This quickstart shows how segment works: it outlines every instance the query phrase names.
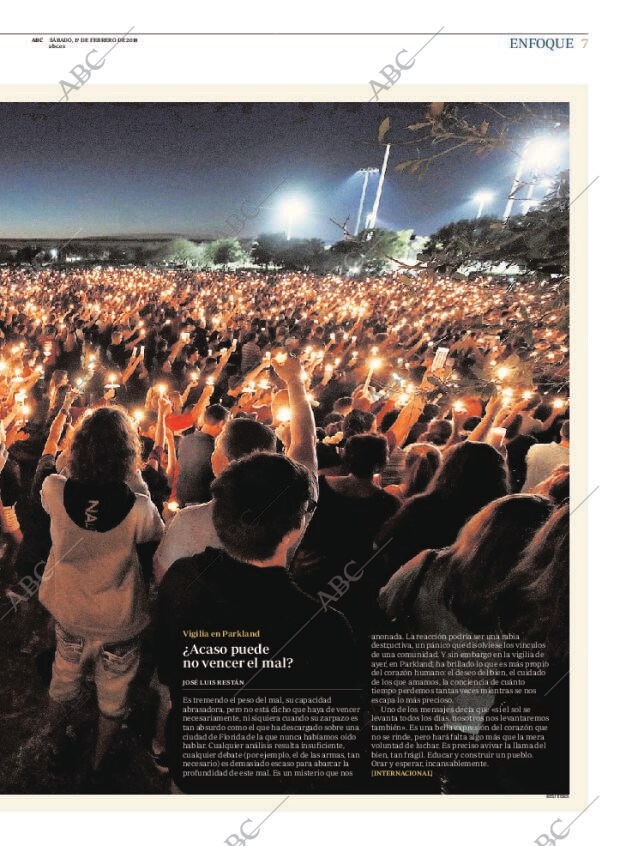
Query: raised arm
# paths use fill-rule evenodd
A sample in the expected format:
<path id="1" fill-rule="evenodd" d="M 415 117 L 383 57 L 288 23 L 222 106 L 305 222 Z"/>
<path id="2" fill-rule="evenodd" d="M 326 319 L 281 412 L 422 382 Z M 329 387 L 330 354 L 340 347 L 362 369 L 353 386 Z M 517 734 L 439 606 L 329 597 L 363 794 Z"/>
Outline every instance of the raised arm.
<path id="1" fill-rule="evenodd" d="M 289 355 L 281 364 L 274 359 L 272 363 L 273 368 L 279 378 L 285 382 L 287 388 L 291 415 L 290 425 L 291 441 L 286 455 L 302 464 L 314 473 L 318 473 L 318 466 L 316 450 L 316 430 L 314 417 L 311 406 L 306 393 L 305 384 L 306 375 L 299 359 Z"/>
<path id="2" fill-rule="evenodd" d="M 501 395 L 497 394 L 492 397 L 488 401 L 485 413 L 480 422 L 470 433 L 468 440 L 481 442 L 485 440 L 494 424 L 498 413 L 501 412 L 502 404 L 502 399 Z"/>
<path id="3" fill-rule="evenodd" d="M 387 434 L 393 439 L 394 447 L 401 447 L 405 441 L 412 427 L 418 420 L 425 406 L 425 399 L 423 395 L 418 393 L 412 393 L 411 398 L 401 410 L 397 418 L 389 429 Z"/>

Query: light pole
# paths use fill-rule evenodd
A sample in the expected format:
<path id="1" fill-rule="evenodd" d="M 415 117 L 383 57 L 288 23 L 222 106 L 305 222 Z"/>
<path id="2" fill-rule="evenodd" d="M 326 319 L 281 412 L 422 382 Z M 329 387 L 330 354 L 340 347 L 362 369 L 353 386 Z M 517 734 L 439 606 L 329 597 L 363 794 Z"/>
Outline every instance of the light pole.
<path id="1" fill-rule="evenodd" d="M 476 216 L 476 219 L 479 219 L 482 215 L 485 205 L 492 200 L 494 195 L 487 191 L 480 191 L 473 197 L 474 201 L 478 203 L 478 208 Z"/>
<path id="2" fill-rule="evenodd" d="M 503 217 L 504 222 L 510 217 L 517 193 L 522 183 L 522 178 L 525 167 L 529 166 L 530 170 L 537 171 L 534 180 L 538 179 L 538 175 L 547 167 L 552 164 L 558 153 L 558 149 L 562 143 L 561 139 L 554 137 L 542 137 L 527 140 L 520 157 Z M 532 205 L 533 185 L 532 181 L 526 201 L 528 207 Z"/>
<path id="3" fill-rule="evenodd" d="M 369 228 L 375 228 L 384 181 L 391 145 L 386 143 L 386 147 L 378 184 L 375 198 L 369 224 Z"/>
<path id="4" fill-rule="evenodd" d="M 365 167 L 356 172 L 363 174 L 363 182 L 359 205 L 358 208 L 357 216 L 354 234 L 358 236 L 360 225 L 362 212 L 366 194 L 369 177 L 372 174 L 379 173 L 378 168 L 370 167 Z"/>

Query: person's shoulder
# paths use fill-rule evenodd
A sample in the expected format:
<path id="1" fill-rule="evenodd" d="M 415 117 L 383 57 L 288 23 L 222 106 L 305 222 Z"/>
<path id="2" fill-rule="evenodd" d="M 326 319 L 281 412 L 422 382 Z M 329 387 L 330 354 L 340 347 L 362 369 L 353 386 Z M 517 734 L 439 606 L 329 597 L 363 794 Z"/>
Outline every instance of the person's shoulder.
<path id="1" fill-rule="evenodd" d="M 220 577 L 221 569 L 231 560 L 222 549 L 207 547 L 206 549 L 194 555 L 182 557 L 176 560 L 167 571 L 162 582 L 162 587 L 168 582 L 178 582 L 217 581 Z"/>
<path id="2" fill-rule="evenodd" d="M 182 528 L 184 529 L 194 524 L 203 522 L 212 518 L 213 502 L 188 505 L 178 511 L 168 525 L 168 531 L 174 530 L 177 531 Z"/>
<path id="3" fill-rule="evenodd" d="M 67 481 L 67 477 L 58 473 L 50 473 L 45 479 L 42 486 L 46 493 L 47 494 L 60 491 L 63 489 Z"/>
<path id="4" fill-rule="evenodd" d="M 379 498 L 386 506 L 390 507 L 394 510 L 399 509 L 402 503 L 398 496 L 382 488 L 378 493 Z"/>
<path id="5" fill-rule="evenodd" d="M 550 445 L 551 444 L 543 443 L 536 441 L 530 448 L 527 453 L 528 457 L 536 456 L 538 454 L 547 452 Z"/>
<path id="6" fill-rule="evenodd" d="M 133 509 L 135 509 L 137 513 L 142 514 L 151 513 L 153 510 L 157 511 L 157 507 L 154 503 L 149 493 L 137 492 L 128 487 L 131 494 L 133 494 L 134 500 Z"/>
<path id="7" fill-rule="evenodd" d="M 203 517 L 212 512 L 213 508 L 213 502 L 212 500 L 206 503 L 197 503 L 186 506 L 178 511 L 173 520 L 180 520 L 193 519 Z"/>
<path id="8" fill-rule="evenodd" d="M 202 554 L 177 559 L 167 570 L 163 578 L 159 587 L 159 596 L 170 595 L 171 599 L 178 600 L 188 588 L 196 584 L 200 578 L 201 573 L 204 566 L 202 559 Z"/>

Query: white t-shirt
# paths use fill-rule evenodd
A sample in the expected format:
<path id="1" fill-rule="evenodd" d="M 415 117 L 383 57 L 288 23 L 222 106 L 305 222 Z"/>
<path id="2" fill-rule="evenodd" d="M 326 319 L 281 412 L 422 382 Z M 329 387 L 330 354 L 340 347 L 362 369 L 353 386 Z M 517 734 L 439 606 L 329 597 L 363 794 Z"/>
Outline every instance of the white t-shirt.
<path id="1" fill-rule="evenodd" d="M 223 548 L 213 523 L 213 500 L 207 503 L 191 505 L 181 509 L 167 525 L 163 539 L 154 556 L 154 581 L 159 584 L 167 571 L 175 561 L 181 558 L 189 557 L 202 552 L 208 547 L 219 549 Z"/>
<path id="2" fill-rule="evenodd" d="M 526 454 L 527 473 L 523 488 L 523 492 L 529 491 L 548 478 L 556 467 L 569 463 L 569 448 L 556 443 L 533 445 Z"/>
<path id="3" fill-rule="evenodd" d="M 136 546 L 161 539 L 164 527 L 158 512 L 149 497 L 127 491 L 127 507 L 103 529 L 86 528 L 73 520 L 66 495 L 66 486 L 73 484 L 62 475 L 52 474 L 45 479 L 41 491 L 42 506 L 49 515 L 52 545 L 39 590 L 39 600 L 67 631 L 85 638 L 114 642 L 130 640 L 149 624 L 147 594 Z M 96 511 L 104 511 L 107 505 L 113 510 L 116 501 L 100 502 L 96 499 L 86 500 L 85 512 L 86 525 L 97 525 Z"/>

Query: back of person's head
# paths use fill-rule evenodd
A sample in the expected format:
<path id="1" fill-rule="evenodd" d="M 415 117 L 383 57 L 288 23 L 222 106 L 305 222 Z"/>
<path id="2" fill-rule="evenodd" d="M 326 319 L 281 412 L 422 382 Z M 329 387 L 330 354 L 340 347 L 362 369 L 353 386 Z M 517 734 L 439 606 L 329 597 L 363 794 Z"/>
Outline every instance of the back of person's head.
<path id="1" fill-rule="evenodd" d="M 306 468 L 283 455 L 271 453 L 255 453 L 232 463 L 212 484 L 214 526 L 225 550 L 232 556 L 243 561 L 267 561 L 272 557 L 286 536 L 300 528 L 305 516 L 309 511 L 313 488 L 311 475 Z"/>
<path id="2" fill-rule="evenodd" d="M 566 663 L 568 659 L 569 577 L 569 529 L 570 513 L 569 504 L 565 503 L 554 511 L 546 522 L 533 537 L 507 581 L 505 588 L 505 600 L 501 609 L 500 618 L 502 629 L 520 635 L 524 641 L 539 641 L 545 644 L 546 653 L 549 660 Z"/>
<path id="3" fill-rule="evenodd" d="M 467 441 L 448 448 L 444 453 L 442 464 L 433 481 L 429 492 L 444 499 L 459 502 L 464 512 L 471 514 L 493 499 L 503 496 L 508 492 L 506 465 L 503 457 L 492 445 L 478 442 Z"/>
<path id="4" fill-rule="evenodd" d="M 375 422 L 375 415 L 370 412 L 355 409 L 347 414 L 343 422 L 343 428 L 344 438 L 347 439 L 358 434 L 365 434 L 370 432 Z"/>
<path id="5" fill-rule="evenodd" d="M 115 406 L 106 406 L 95 410 L 92 414 L 83 416 L 72 441 L 70 457 L 70 477 L 75 480 L 96 482 L 100 484 L 123 482 L 136 471 L 141 452 L 141 443 L 136 429 L 128 415 L 123 408 Z"/>
<path id="6" fill-rule="evenodd" d="M 352 410 L 353 406 L 353 398 L 349 396 L 344 396 L 336 399 L 333 405 L 333 411 L 344 416 Z"/>
<path id="7" fill-rule="evenodd" d="M 370 479 L 374 473 L 380 472 L 386 465 L 388 458 L 388 447 L 385 437 L 374 435 L 354 435 L 347 440 L 344 452 L 344 463 L 349 472 L 360 479 Z"/>
<path id="8" fill-rule="evenodd" d="M 441 462 L 441 452 L 435 445 L 428 443 L 410 444 L 405 450 L 405 473 L 408 480 L 404 496 L 408 497 L 425 492 L 439 467 Z"/>
<path id="9" fill-rule="evenodd" d="M 342 414 L 335 412 L 329 412 L 323 419 L 323 426 L 326 427 L 333 423 L 339 423 L 344 420 L 344 416 Z"/>
<path id="10" fill-rule="evenodd" d="M 548 490 L 549 497 L 558 505 L 563 503 L 569 498 L 570 492 L 570 471 L 568 465 L 561 465 L 553 471 Z"/>
<path id="11" fill-rule="evenodd" d="M 386 433 L 391 427 L 394 423 L 398 417 L 400 412 L 398 409 L 392 409 L 384 415 L 379 426 L 381 433 Z"/>
<path id="12" fill-rule="evenodd" d="M 561 436 L 563 440 L 570 441 L 570 423 L 568 419 L 562 423 L 560 431 Z"/>
<path id="13" fill-rule="evenodd" d="M 496 499 L 488 504 L 472 517 L 463 527 L 449 550 L 449 563 L 444 586 L 444 599 L 461 624 L 475 632 L 490 633 L 496 630 L 497 620 L 506 578 L 516 566 L 521 554 L 538 529 L 545 523 L 553 508 L 552 504 L 547 498 L 530 494 L 516 494 Z"/>
<path id="14" fill-rule="evenodd" d="M 436 418 L 440 411 L 439 406 L 433 403 L 427 403 L 424 407 L 419 419 L 420 422 L 427 423 Z"/>
<path id="15" fill-rule="evenodd" d="M 275 452 L 277 443 L 275 434 L 272 429 L 257 421 L 249 418 L 235 418 L 228 421 L 218 439 L 229 461 L 235 461 L 256 451 L 269 452 Z"/>
<path id="16" fill-rule="evenodd" d="M 204 419 L 205 423 L 211 426 L 216 426 L 219 424 L 224 424 L 230 415 L 230 411 L 220 404 L 216 403 L 208 406 L 204 413 Z"/>
<path id="17" fill-rule="evenodd" d="M 452 434 L 452 425 L 449 420 L 438 419 L 431 422 L 427 430 L 423 436 L 423 440 L 437 446 L 444 446 Z"/>
<path id="18" fill-rule="evenodd" d="M 473 431 L 481 421 L 481 418 L 478 416 L 471 416 L 466 419 L 462 425 L 462 431 Z"/>

